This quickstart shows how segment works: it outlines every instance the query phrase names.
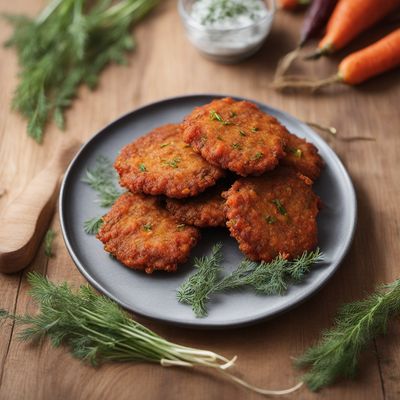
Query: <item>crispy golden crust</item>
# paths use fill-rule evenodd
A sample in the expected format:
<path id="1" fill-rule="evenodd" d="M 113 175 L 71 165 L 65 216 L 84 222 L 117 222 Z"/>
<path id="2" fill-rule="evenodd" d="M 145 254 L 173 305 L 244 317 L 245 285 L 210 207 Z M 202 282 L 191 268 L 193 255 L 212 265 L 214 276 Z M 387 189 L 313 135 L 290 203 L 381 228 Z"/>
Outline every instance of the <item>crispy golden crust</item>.
<path id="1" fill-rule="evenodd" d="M 158 204 L 158 198 L 137 194 L 127 193 L 120 196 L 111 209 L 103 218 L 104 222 L 97 236 L 104 244 L 104 249 L 130 268 L 143 270 L 147 273 L 151 273 L 155 270 L 176 271 L 177 265 L 186 261 L 191 250 L 197 242 L 200 235 L 198 230 L 193 227 L 182 225 Z"/>
<path id="2" fill-rule="evenodd" d="M 178 198 L 183 198 L 196 195 L 215 184 L 218 179 L 224 175 L 223 171 L 219 168 L 210 164 L 190 148 L 183 140 L 180 125 L 170 124 L 158 128 L 129 144 L 122 149 L 114 164 L 120 176 L 120 184 L 132 192 L 159 195 L 163 194 L 169 197 Z"/>
<path id="3" fill-rule="evenodd" d="M 213 101 L 206 105 L 194 109 L 194 111 L 186 117 L 183 123 L 184 135 L 184 140 L 188 143 L 208 161 L 213 164 L 232 171 L 242 176 L 253 175 L 259 175 L 266 171 L 274 168 L 285 154 L 284 150 L 286 129 L 273 117 L 262 112 L 255 104 L 245 101 L 235 101 L 230 98 L 226 98 Z"/>
<path id="4" fill-rule="evenodd" d="M 303 139 L 296 136 L 288 132 L 286 135 L 286 147 L 285 145 L 286 156 L 281 161 L 282 164 L 292 167 L 313 180 L 315 180 L 319 177 L 324 164 L 322 158 L 318 153 L 318 149 L 312 144 Z"/>
<path id="5" fill-rule="evenodd" d="M 167 199 L 166 204 L 167 210 L 177 219 L 181 222 L 186 224 L 204 228 L 209 227 L 225 226 L 226 220 L 224 209 L 224 204 L 225 202 L 221 195 L 223 189 L 220 184 L 195 197 L 181 200 Z"/>
<path id="6" fill-rule="evenodd" d="M 311 186 L 313 181 L 289 168 L 281 167 L 275 171 L 269 172 L 260 177 L 240 179 L 233 185 L 231 189 L 223 194 L 226 199 L 226 215 L 228 220 L 227 225 L 233 237 L 238 241 L 240 250 L 250 259 L 258 261 L 270 261 L 280 254 L 288 258 L 297 257 L 307 250 L 312 250 L 317 244 L 317 226 L 316 219 L 319 209 L 319 198 L 313 192 Z"/>

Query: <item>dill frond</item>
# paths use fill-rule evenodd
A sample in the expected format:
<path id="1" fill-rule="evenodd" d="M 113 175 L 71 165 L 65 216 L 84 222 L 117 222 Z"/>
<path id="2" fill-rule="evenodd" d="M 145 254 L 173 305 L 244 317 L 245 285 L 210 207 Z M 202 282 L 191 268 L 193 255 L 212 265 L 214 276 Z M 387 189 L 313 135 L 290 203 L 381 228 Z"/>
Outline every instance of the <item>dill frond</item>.
<path id="1" fill-rule="evenodd" d="M 27 132 L 40 144 L 47 122 L 52 117 L 59 128 L 64 128 L 64 111 L 69 107 L 76 96 L 79 85 L 83 83 L 95 89 L 100 72 L 110 63 L 126 64 L 126 54 L 134 48 L 134 42 L 131 36 L 131 27 L 142 18 L 157 4 L 159 0 L 120 0 L 116 2 L 101 0 L 90 2 L 83 0 L 51 0 L 35 20 L 24 16 L 6 15 L 6 19 L 13 27 L 13 33 L 5 45 L 16 48 L 20 66 L 19 82 L 14 94 L 12 105 L 28 122 Z"/>
<path id="2" fill-rule="evenodd" d="M 88 220 L 84 221 L 84 229 L 85 233 L 92 235 L 93 235 L 97 234 L 99 230 L 103 223 L 103 219 L 101 215 L 100 217 L 95 217 Z"/>
<path id="3" fill-rule="evenodd" d="M 97 157 L 95 165 L 93 169 L 87 169 L 85 176 L 80 180 L 89 185 L 97 193 L 101 207 L 107 207 L 111 206 L 122 193 L 117 184 L 117 175 L 113 168 L 111 161 L 104 156 Z"/>
<path id="4" fill-rule="evenodd" d="M 287 292 L 288 288 L 291 283 L 298 283 L 303 280 L 310 269 L 312 265 L 322 260 L 322 254 L 319 249 L 311 252 L 305 252 L 299 257 L 291 261 L 279 256 L 270 262 L 263 262 L 259 263 L 245 259 L 239 265 L 234 271 L 223 277 L 219 276 L 221 259 L 214 257 L 214 249 L 211 257 L 206 257 L 202 259 L 202 263 L 196 265 L 199 269 L 182 284 L 177 295 L 179 301 L 191 305 L 194 312 L 197 317 L 203 317 L 207 315 L 207 303 L 213 294 L 246 287 L 252 287 L 258 294 L 267 295 L 283 295 Z M 218 252 L 222 249 L 218 247 Z"/>
<path id="5" fill-rule="evenodd" d="M 340 377 L 350 378 L 354 376 L 357 370 L 359 356 L 362 350 L 377 336 L 385 333 L 389 319 L 400 312 L 400 278 L 390 284 L 379 287 L 373 294 L 363 300 L 350 303 L 340 309 L 335 320 L 335 326 L 323 332 L 321 340 L 315 345 L 311 347 L 295 361 L 296 366 L 310 369 L 303 377 L 303 380 L 311 390 L 316 391 L 334 382 Z"/>
<path id="6" fill-rule="evenodd" d="M 55 233 L 53 229 L 49 229 L 46 234 L 44 240 L 44 250 L 45 254 L 47 257 L 51 257 L 53 256 L 53 252 L 52 249 L 55 236 Z"/>
<path id="7" fill-rule="evenodd" d="M 218 243 L 212 247 L 211 255 L 195 259 L 194 264 L 197 271 L 192 275 L 181 285 L 177 292 L 177 297 L 179 302 L 191 305 L 194 312 L 197 317 L 203 317 L 207 315 L 206 303 L 209 299 L 209 295 L 212 291 L 217 281 L 220 269 L 220 265 L 223 259 L 222 252 L 222 243 Z"/>

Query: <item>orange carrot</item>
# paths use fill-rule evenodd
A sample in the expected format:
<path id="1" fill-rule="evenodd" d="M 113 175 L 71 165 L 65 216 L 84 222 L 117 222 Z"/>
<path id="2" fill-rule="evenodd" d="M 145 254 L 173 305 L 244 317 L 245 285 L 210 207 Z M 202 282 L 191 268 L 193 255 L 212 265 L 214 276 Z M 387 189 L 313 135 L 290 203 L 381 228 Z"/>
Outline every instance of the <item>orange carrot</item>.
<path id="1" fill-rule="evenodd" d="M 327 25 L 326 34 L 320 42 L 318 46 L 318 50 L 315 54 L 315 58 L 323 54 L 331 53 L 345 47 L 354 38 L 362 32 L 372 26 L 398 7 L 400 7 L 400 0 L 340 0 L 335 8 Z"/>
<path id="2" fill-rule="evenodd" d="M 400 27 L 398 29 L 371 45 L 363 49 L 353 53 L 343 59 L 339 66 L 337 74 L 329 78 L 321 80 L 314 80 L 299 76 L 291 76 L 281 77 L 273 82 L 273 86 L 278 89 L 291 88 L 306 88 L 315 90 L 327 85 L 340 82 L 351 85 L 357 85 L 373 77 L 400 66 Z"/>
<path id="3" fill-rule="evenodd" d="M 288 10 L 292 10 L 298 7 L 298 6 L 307 5 L 309 4 L 311 0 L 279 0 L 279 6 L 284 9 Z"/>
<path id="4" fill-rule="evenodd" d="M 359 51 L 353 53 L 343 59 L 339 66 L 339 70 L 338 75 L 343 82 L 351 85 L 355 85 L 363 82 L 371 78 L 396 67 L 400 66 L 400 28 L 373 44 Z"/>

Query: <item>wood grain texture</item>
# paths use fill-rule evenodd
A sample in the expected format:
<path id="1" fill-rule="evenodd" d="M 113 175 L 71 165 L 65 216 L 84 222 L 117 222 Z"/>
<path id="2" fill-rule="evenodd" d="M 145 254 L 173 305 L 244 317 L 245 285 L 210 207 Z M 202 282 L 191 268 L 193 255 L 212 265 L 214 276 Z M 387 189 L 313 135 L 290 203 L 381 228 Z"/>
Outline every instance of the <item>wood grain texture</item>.
<path id="1" fill-rule="evenodd" d="M 254 384 L 279 389 L 294 384 L 298 374 L 291 366 L 291 357 L 299 354 L 319 337 L 321 330 L 330 326 L 338 306 L 345 302 L 359 298 L 381 281 L 391 281 L 400 275 L 397 262 L 400 258 L 400 209 L 397 202 L 400 197 L 400 174 L 398 168 L 400 142 L 398 105 L 400 98 L 399 72 L 395 71 L 373 80 L 358 88 L 338 86 L 316 95 L 275 93 L 269 87 L 278 58 L 295 46 L 302 16 L 278 13 L 269 39 L 257 55 L 238 65 L 219 65 L 202 58 L 185 38 L 174 0 L 165 0 L 153 14 L 135 30 L 138 46 L 127 67 L 113 66 L 105 70 L 96 93 L 81 87 L 78 99 L 67 113 L 67 128 L 65 134 L 84 140 L 120 115 L 146 103 L 175 95 L 210 92 L 237 95 L 255 99 L 286 111 L 302 119 L 336 126 L 342 137 L 365 135 L 376 137 L 376 142 L 347 142 L 328 138 L 329 142 L 347 167 L 356 187 L 359 208 L 357 229 L 353 246 L 338 272 L 322 290 L 299 307 L 272 320 L 251 327 L 224 331 L 199 331 L 170 327 L 140 318 L 146 325 L 173 341 L 197 347 L 211 349 L 227 356 L 239 355 L 238 370 Z M 82 365 L 62 349 L 53 350 L 47 341 L 35 347 L 16 340 L 17 329 L 7 323 L 0 328 L 0 399 L 50 400 L 111 399 L 211 399 L 262 398 L 233 385 L 211 372 L 160 367 L 156 365 L 130 364 L 106 365 L 97 369 Z M 46 164 L 48 155 L 63 135 L 50 125 L 41 147 L 25 135 L 26 123 L 9 108 L 18 68 L 15 54 L 12 50 L 0 48 L 0 57 L 0 194 L 5 189 L 7 193 L 0 198 L 0 213 Z M 363 356 L 359 373 L 354 381 L 342 381 L 317 395 L 304 389 L 292 398 L 311 399 L 395 399 L 399 397 L 400 338 L 399 323 L 391 325 L 387 338 L 379 338 Z M 77 285 L 84 282 L 67 253 L 59 230 L 58 215 L 51 223 L 57 234 L 53 258 L 48 259 L 41 248 L 29 269 L 46 273 L 54 281 L 67 280 Z M 19 312 L 34 311 L 35 307 L 29 299 L 25 272 L 10 276 L 0 275 L 0 307 Z M 0 11 L 35 14 L 45 2 L 40 0 L 7 2 L 0 0 Z M 344 52 L 331 59 L 301 66 L 302 70 L 320 76 L 333 74 Z M 351 49 L 356 48 L 390 27 L 384 26 L 359 40 Z M 3 23 L 0 27 L 0 41 L 5 41 L 11 29 Z"/>

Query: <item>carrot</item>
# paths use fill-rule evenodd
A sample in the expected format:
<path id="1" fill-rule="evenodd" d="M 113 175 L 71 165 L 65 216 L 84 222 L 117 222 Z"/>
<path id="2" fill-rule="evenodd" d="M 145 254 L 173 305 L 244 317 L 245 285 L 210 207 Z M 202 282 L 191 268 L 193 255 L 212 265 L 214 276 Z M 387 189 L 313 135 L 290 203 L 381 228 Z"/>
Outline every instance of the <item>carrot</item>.
<path id="1" fill-rule="evenodd" d="M 312 0 L 279 0 L 279 6 L 284 9 L 287 10 L 293 10 L 300 6 L 304 5 L 308 5 L 311 1 Z"/>
<path id="2" fill-rule="evenodd" d="M 334 52 L 344 47 L 358 35 L 382 19 L 391 12 L 400 6 L 400 0 L 339 0 L 331 16 L 327 25 L 327 29 L 325 35 L 318 45 L 318 50 L 308 58 L 317 58 L 322 55 Z"/>
<path id="3" fill-rule="evenodd" d="M 341 80 L 345 83 L 352 85 L 360 84 L 370 78 L 378 75 L 396 67 L 400 66 L 400 28 L 373 44 L 359 51 L 353 53 L 343 59 L 339 66 L 339 70 L 338 74 Z"/>
<path id="4" fill-rule="evenodd" d="M 329 78 L 321 80 L 312 80 L 302 77 L 292 76 L 282 77 L 274 81 L 273 86 L 278 89 L 289 88 L 308 88 L 314 90 L 330 84 L 339 82 L 351 85 L 357 85 L 373 77 L 400 66 L 400 27 L 398 29 L 371 45 L 363 49 L 353 53 L 344 58 L 339 65 L 337 74 Z"/>

